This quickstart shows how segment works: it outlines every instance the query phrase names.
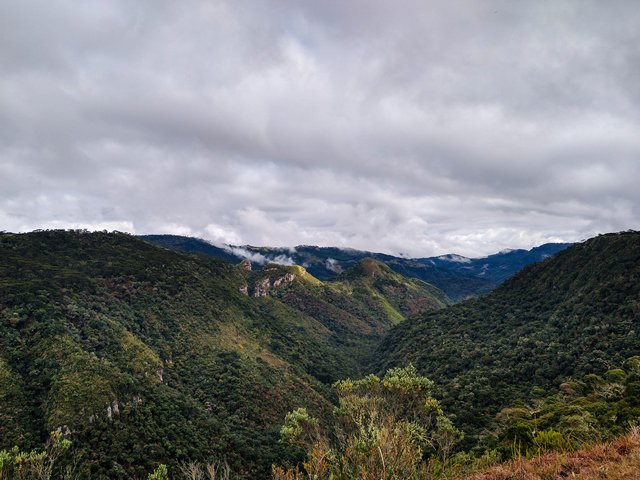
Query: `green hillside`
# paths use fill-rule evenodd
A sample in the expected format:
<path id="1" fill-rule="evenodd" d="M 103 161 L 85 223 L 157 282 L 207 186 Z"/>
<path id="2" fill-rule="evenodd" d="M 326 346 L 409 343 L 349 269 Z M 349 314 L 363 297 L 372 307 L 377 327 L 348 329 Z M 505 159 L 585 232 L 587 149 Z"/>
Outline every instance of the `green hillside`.
<path id="1" fill-rule="evenodd" d="M 446 410 L 456 415 L 454 421 L 467 431 L 467 444 L 471 445 L 478 434 L 489 425 L 499 409 L 515 399 L 526 397 L 534 386 L 550 389 L 572 375 L 604 372 L 640 351 L 640 232 L 626 232 L 600 236 L 574 246 L 541 263 L 530 266 L 490 294 L 464 302 L 440 311 L 421 315 L 395 327 L 382 343 L 375 358 L 380 371 L 392 366 L 413 362 L 421 372 L 435 381 Z"/>
<path id="2" fill-rule="evenodd" d="M 337 394 L 329 386 L 337 380 L 413 364 L 433 382 L 433 395 L 466 438 L 455 449 L 488 448 L 507 459 L 515 442 L 534 452 L 542 441 L 575 447 L 577 432 L 591 432 L 603 438 L 623 433 L 626 423 L 637 416 L 638 360 L 624 361 L 640 353 L 640 232 L 604 235 L 576 245 L 539 264 L 531 265 L 490 294 L 454 305 L 442 291 L 419 280 L 405 277 L 374 258 L 363 258 L 331 281 L 321 281 L 300 266 L 233 264 L 202 254 L 179 253 L 126 234 L 44 231 L 25 234 L 0 234 L 0 450 L 18 445 L 25 450 L 41 447 L 52 430 L 74 442 L 60 464 L 78 463 L 83 479 L 144 478 L 162 462 L 174 473 L 181 461 L 227 461 L 239 478 L 268 478 L 271 464 L 291 465 L 303 460 L 300 448 L 279 441 L 279 431 L 287 412 L 303 407 L 323 425 L 331 425 Z M 453 442 L 447 421 L 444 436 Z M 539 426 L 546 436 L 537 438 Z"/>
<path id="3" fill-rule="evenodd" d="M 271 266 L 254 272 L 210 257 L 174 252 L 125 234 L 47 231 L 27 234 L 0 234 L 0 449 L 20 445 L 24 449 L 41 446 L 50 432 L 57 429 L 71 438 L 85 479 L 144 478 L 155 465 L 190 460 L 227 460 L 237 474 L 249 478 L 265 478 L 272 463 L 297 458 L 298 450 L 278 442 L 278 429 L 287 411 L 303 405 L 321 417 L 331 412 L 331 394 L 327 384 L 358 372 L 371 347 L 391 325 L 400 322 L 406 314 L 442 307 L 449 300 L 436 288 L 388 272 L 372 277 L 354 272 L 342 281 L 322 284 L 298 267 Z M 256 285 L 269 283 L 264 295 L 254 296 Z"/>
<path id="4" fill-rule="evenodd" d="M 396 273 L 384 264 L 372 259 L 364 259 L 334 281 L 322 282 L 314 278 L 302 267 L 270 264 L 260 270 L 246 271 L 248 295 L 268 295 L 279 300 L 284 304 L 314 318 L 327 328 L 331 333 L 328 343 L 339 349 L 347 365 L 352 365 L 351 370 L 367 371 L 369 363 L 368 355 L 390 327 L 401 322 L 408 316 L 426 311 L 443 308 L 452 302 L 443 292 L 434 287 L 419 280 L 408 278 Z M 327 377 L 325 372 L 313 371 L 316 377 L 328 382 L 337 379 Z M 242 264 L 248 266 L 248 261 Z"/>

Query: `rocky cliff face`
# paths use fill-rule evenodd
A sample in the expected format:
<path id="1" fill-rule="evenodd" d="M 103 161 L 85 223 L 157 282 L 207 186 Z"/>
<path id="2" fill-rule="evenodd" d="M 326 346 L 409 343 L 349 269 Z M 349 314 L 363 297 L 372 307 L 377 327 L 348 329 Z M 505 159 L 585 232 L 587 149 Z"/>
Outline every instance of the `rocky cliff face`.
<path id="1" fill-rule="evenodd" d="M 278 289 L 289 285 L 295 281 L 296 277 L 294 273 L 288 272 L 274 278 L 270 276 L 256 280 L 253 285 L 252 292 L 252 297 L 262 297 L 269 296 L 274 289 Z"/>

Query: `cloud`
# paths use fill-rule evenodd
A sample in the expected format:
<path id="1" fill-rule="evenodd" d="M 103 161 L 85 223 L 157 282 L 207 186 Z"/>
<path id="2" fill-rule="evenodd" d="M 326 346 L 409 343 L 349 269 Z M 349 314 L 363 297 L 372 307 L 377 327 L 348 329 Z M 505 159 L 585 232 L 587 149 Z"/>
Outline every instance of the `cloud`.
<path id="1" fill-rule="evenodd" d="M 242 247 L 238 247 L 234 246 L 224 245 L 224 249 L 235 255 L 249 260 L 254 263 L 261 265 L 269 263 L 267 257 L 262 254 L 257 252 L 253 252 L 247 249 Z"/>
<path id="2" fill-rule="evenodd" d="M 247 259 L 254 263 L 261 265 L 272 263 L 280 265 L 290 266 L 295 264 L 295 262 L 291 257 L 284 254 L 272 255 L 265 255 L 261 253 L 253 251 L 248 248 L 238 246 L 226 245 L 218 245 L 234 255 Z"/>
<path id="3" fill-rule="evenodd" d="M 21 230 L 50 227 L 109 226 L 137 233 L 170 232 L 204 237 L 215 243 L 291 246 L 298 244 L 334 245 L 420 257 L 454 252 L 472 257 L 555 240 L 577 240 L 597 233 L 639 227 L 640 129 L 640 11 L 630 2 L 546 0 L 538 2 L 478 1 L 284 0 L 276 4 L 262 0 L 99 2 L 25 0 L 0 4 L 0 229 Z"/>
<path id="4" fill-rule="evenodd" d="M 277 263 L 275 264 L 290 266 L 295 264 L 294 260 L 290 257 L 282 254 L 271 258 L 269 260 L 270 263 Z"/>
<path id="5" fill-rule="evenodd" d="M 325 262 L 325 267 L 329 270 L 335 273 L 340 274 L 344 271 L 342 267 L 337 260 L 336 260 L 332 258 L 327 258 Z"/>

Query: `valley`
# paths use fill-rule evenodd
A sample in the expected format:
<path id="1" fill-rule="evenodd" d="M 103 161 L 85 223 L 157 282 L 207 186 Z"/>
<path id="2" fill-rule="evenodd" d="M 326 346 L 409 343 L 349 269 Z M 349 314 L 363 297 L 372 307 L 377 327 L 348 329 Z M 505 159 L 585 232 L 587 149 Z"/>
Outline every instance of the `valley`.
<path id="1" fill-rule="evenodd" d="M 331 387 L 335 382 L 415 366 L 415 373 L 402 373 L 418 385 L 424 384 L 443 408 L 434 425 L 450 429 L 450 453 L 425 449 L 446 468 L 478 468 L 482 459 L 509 460 L 515 441 L 525 453 L 541 452 L 539 431 L 558 433 L 554 440 L 565 449 L 620 436 L 640 417 L 638 390 L 640 341 L 636 333 L 640 319 L 640 235 L 636 232 L 603 235 L 575 245 L 544 246 L 530 251 L 506 252 L 475 261 L 452 256 L 410 260 L 366 252 L 300 246 L 287 254 L 292 264 L 283 266 L 285 250 L 253 250 L 260 263 L 192 238 L 170 237 L 139 238 L 128 234 L 53 230 L 0 235 L 0 450 L 16 446 L 25 451 L 42 448 L 52 431 L 71 441 L 77 478 L 108 479 L 143 478 L 163 463 L 174 473 L 185 462 L 224 461 L 237 478 L 270 478 L 272 465 L 295 465 L 306 458 L 300 444 L 280 442 L 280 429 L 287 413 L 303 407 L 328 433 L 337 428 L 334 405 L 343 394 Z M 69 455 L 59 465 L 73 464 Z"/>

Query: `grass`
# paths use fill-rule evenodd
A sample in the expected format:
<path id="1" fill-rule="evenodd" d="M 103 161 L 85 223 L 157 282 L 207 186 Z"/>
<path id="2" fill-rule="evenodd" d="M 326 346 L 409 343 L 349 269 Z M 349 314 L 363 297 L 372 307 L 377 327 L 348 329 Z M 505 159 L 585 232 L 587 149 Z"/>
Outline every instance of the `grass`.
<path id="1" fill-rule="evenodd" d="M 587 480 L 640 480 L 640 428 L 636 427 L 631 430 L 629 434 L 612 442 L 598 444 L 578 451 L 567 453 L 552 453 L 544 454 L 529 460 L 525 459 L 519 459 L 484 470 L 460 480 L 562 480 L 566 479 Z"/>

